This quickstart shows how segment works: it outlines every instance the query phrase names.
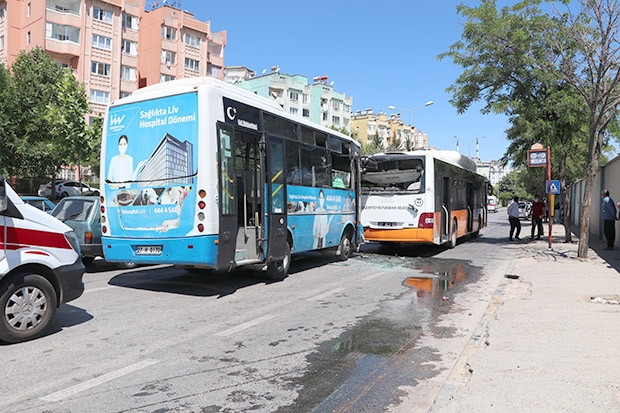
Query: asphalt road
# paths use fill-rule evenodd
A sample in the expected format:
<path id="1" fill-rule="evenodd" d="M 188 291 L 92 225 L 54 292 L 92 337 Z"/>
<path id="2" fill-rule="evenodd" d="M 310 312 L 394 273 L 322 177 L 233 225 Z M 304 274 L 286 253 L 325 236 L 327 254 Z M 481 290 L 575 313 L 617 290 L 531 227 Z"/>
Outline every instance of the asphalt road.
<path id="1" fill-rule="evenodd" d="M 364 245 L 361 251 L 346 262 L 338 262 L 329 254 L 305 254 L 294 258 L 289 277 L 282 282 L 269 284 L 250 271 L 238 271 L 231 274 L 194 274 L 168 266 L 144 267 L 133 270 L 119 270 L 98 259 L 84 276 L 86 291 L 82 297 L 60 308 L 50 333 L 35 341 L 1 347 L 0 412 L 307 412 L 426 411 L 463 353 L 496 290 L 499 278 L 510 271 L 510 257 L 498 246 L 507 241 L 507 222 L 504 209 L 490 216 L 490 223 L 477 240 L 464 240 L 456 248 Z M 524 232 L 529 232 L 529 223 L 524 222 Z"/>

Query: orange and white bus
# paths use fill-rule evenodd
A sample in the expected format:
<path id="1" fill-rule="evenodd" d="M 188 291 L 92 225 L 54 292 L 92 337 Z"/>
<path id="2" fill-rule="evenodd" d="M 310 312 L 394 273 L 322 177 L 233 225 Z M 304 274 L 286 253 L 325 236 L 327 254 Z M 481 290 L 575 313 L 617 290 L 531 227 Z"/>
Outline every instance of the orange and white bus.
<path id="1" fill-rule="evenodd" d="M 446 244 L 451 248 L 455 247 L 458 239 L 467 235 L 477 237 L 480 231 L 486 224 L 487 215 L 486 206 L 488 182 L 486 178 L 476 172 L 476 163 L 471 159 L 455 151 L 433 150 L 417 150 L 419 151 L 381 153 L 362 158 L 362 166 L 361 221 L 366 241 L 433 244 L 438 245 Z"/>

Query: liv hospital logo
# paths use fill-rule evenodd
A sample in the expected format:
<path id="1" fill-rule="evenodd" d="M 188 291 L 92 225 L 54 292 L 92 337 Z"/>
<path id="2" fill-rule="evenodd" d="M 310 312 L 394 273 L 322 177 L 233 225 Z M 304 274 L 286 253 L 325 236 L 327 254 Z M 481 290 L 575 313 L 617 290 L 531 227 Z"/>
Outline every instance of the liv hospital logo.
<path id="1" fill-rule="evenodd" d="M 108 128 L 110 132 L 115 133 L 120 133 L 124 131 L 131 122 L 131 121 L 135 116 L 138 111 L 137 107 L 125 110 L 111 112 L 108 117 Z"/>

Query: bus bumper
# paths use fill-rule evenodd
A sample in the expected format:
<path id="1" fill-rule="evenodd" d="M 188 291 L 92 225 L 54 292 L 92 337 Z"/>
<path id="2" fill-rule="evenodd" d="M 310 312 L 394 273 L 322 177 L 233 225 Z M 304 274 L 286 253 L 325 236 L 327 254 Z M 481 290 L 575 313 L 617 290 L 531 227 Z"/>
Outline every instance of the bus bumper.
<path id="1" fill-rule="evenodd" d="M 102 237 L 103 252 L 106 261 L 115 262 L 131 262 L 139 264 L 163 264 L 186 265 L 201 265 L 209 267 L 215 267 L 217 255 L 217 235 L 212 235 L 182 238 L 162 238 L 158 239 L 126 238 Z"/>
<path id="2" fill-rule="evenodd" d="M 434 244 L 434 228 L 422 229 L 414 228 L 392 229 L 375 229 L 367 227 L 364 230 L 364 235 L 365 241 L 388 242 L 398 242 L 421 243 Z"/>

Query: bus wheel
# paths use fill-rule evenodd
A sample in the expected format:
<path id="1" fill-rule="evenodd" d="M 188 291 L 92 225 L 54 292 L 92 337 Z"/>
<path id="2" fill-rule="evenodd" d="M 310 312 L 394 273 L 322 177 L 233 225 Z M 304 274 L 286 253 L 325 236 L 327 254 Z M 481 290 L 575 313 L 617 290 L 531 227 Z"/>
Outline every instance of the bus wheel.
<path id="1" fill-rule="evenodd" d="M 345 231 L 341 238 L 340 243 L 336 251 L 336 256 L 338 260 L 342 261 L 346 261 L 350 257 L 352 252 L 351 241 L 351 236 L 350 231 Z"/>
<path id="2" fill-rule="evenodd" d="M 448 245 L 449 248 L 455 248 L 457 244 L 457 224 L 456 220 L 454 220 L 452 225 L 452 229 L 449 242 Z"/>
<path id="3" fill-rule="evenodd" d="M 57 304 L 57 297 L 54 289 L 48 280 L 37 274 L 20 273 L 10 277 L 0 284 L 0 307 L 1 318 L 0 323 L 0 340 L 10 343 L 16 343 L 36 338 L 43 334 L 55 315 Z"/>
<path id="4" fill-rule="evenodd" d="M 277 281 L 281 281 L 285 279 L 287 275 L 290 266 L 291 258 L 291 250 L 290 245 L 287 241 L 284 256 L 281 260 L 276 260 L 269 263 L 265 272 L 266 277 L 271 280 Z"/>

